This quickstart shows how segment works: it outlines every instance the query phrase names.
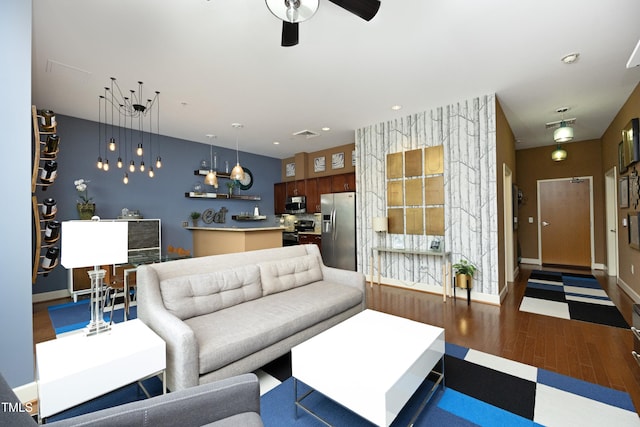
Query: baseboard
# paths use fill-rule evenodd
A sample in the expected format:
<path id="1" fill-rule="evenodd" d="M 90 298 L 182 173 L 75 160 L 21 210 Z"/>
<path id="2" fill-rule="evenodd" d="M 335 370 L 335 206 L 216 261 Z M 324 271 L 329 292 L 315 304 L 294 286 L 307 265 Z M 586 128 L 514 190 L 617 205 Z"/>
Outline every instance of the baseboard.
<path id="1" fill-rule="evenodd" d="M 541 263 L 539 259 L 521 258 L 521 263 L 524 264 L 541 265 Z"/>
<path id="2" fill-rule="evenodd" d="M 592 270 L 600 270 L 604 271 L 605 269 L 605 265 L 601 263 L 596 263 L 592 264 Z"/>
<path id="3" fill-rule="evenodd" d="M 618 286 L 635 302 L 633 303 L 640 303 L 640 295 L 635 291 L 625 282 L 622 279 L 618 278 L 617 281 Z"/>
<path id="4" fill-rule="evenodd" d="M 60 290 L 41 293 L 35 294 L 32 295 L 32 303 L 36 303 L 65 298 L 70 298 L 71 296 L 68 290 L 64 289 L 65 290 Z"/>
<path id="5" fill-rule="evenodd" d="M 434 294 L 442 296 L 442 287 L 437 285 L 431 285 L 415 282 L 406 282 L 391 278 L 381 277 L 381 284 L 391 286 L 407 289 L 417 290 L 423 292 Z M 495 305 L 500 305 L 500 295 L 492 295 L 475 292 L 472 288 L 470 297 L 471 301 L 475 301 Z M 465 289 L 457 288 L 456 293 L 456 300 L 467 300 L 467 293 Z M 370 282 L 370 276 L 366 275 L 365 278 L 368 287 Z M 374 279 L 374 283 L 377 283 L 377 275 Z M 453 299 L 453 292 L 449 297 Z"/>

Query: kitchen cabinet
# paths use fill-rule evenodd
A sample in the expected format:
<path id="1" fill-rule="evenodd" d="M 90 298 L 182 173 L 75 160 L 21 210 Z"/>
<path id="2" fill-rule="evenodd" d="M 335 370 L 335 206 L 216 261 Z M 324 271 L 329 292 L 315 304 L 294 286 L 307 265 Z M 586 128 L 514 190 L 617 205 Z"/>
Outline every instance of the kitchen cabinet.
<path id="1" fill-rule="evenodd" d="M 306 180 L 306 207 L 307 213 L 313 213 L 320 212 L 320 194 L 318 191 L 318 180 L 314 178 Z"/>
<path id="2" fill-rule="evenodd" d="M 306 180 L 298 180 L 286 183 L 287 195 L 289 197 L 306 195 Z"/>
<path id="3" fill-rule="evenodd" d="M 274 206 L 275 214 L 285 214 L 285 206 L 287 195 L 286 186 L 286 182 L 281 182 L 283 183 L 278 183 L 274 184 Z"/>
<path id="4" fill-rule="evenodd" d="M 316 244 L 320 250 L 320 252 L 322 248 L 321 241 L 321 235 L 317 234 L 299 233 L 299 244 Z"/>
<path id="5" fill-rule="evenodd" d="M 332 178 L 332 193 L 344 192 L 355 191 L 355 173 L 345 173 L 347 174 L 333 175 Z"/>

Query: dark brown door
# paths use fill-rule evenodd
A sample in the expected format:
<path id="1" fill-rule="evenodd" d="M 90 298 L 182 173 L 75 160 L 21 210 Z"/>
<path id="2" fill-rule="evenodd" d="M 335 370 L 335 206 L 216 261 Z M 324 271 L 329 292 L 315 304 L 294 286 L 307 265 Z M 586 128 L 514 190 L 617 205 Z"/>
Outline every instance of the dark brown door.
<path id="1" fill-rule="evenodd" d="M 566 179 L 568 180 L 539 181 L 539 196 L 542 263 L 546 264 L 565 265 L 591 268 L 590 186 L 590 181 L 585 179 Z"/>

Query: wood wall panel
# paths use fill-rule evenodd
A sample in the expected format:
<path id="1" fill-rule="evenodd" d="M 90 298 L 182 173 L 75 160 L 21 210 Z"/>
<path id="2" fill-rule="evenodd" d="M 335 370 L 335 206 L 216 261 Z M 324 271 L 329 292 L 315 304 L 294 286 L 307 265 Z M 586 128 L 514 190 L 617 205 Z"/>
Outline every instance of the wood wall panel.
<path id="1" fill-rule="evenodd" d="M 423 208 L 406 208 L 406 234 L 423 235 L 425 230 L 424 227 L 424 212 Z"/>
<path id="2" fill-rule="evenodd" d="M 443 236 L 445 228 L 444 215 L 444 207 L 430 207 L 425 209 L 426 217 L 426 235 L 438 235 Z"/>
<path id="3" fill-rule="evenodd" d="M 404 208 L 393 208 L 388 210 L 388 234 L 404 234 Z"/>
<path id="4" fill-rule="evenodd" d="M 405 181 L 405 190 L 406 194 L 405 203 L 406 206 L 423 206 L 423 185 L 422 187 L 423 182 L 422 179 L 410 179 Z"/>
<path id="5" fill-rule="evenodd" d="M 442 175 L 425 178 L 425 205 L 439 205 L 444 204 L 445 197 L 444 196 L 444 178 Z"/>
<path id="6" fill-rule="evenodd" d="M 405 151 L 405 177 L 422 176 L 423 172 L 422 163 L 422 150 L 420 149 Z"/>
<path id="7" fill-rule="evenodd" d="M 437 145 L 439 146 L 434 146 L 425 148 L 425 175 L 438 174 L 444 174 L 444 150 L 442 145 Z"/>
<path id="8" fill-rule="evenodd" d="M 389 181 L 387 187 L 387 206 L 404 206 L 403 188 L 402 181 Z"/>
<path id="9" fill-rule="evenodd" d="M 397 153 L 387 154 L 387 179 L 399 178 L 403 178 L 403 155 L 401 151 Z"/>

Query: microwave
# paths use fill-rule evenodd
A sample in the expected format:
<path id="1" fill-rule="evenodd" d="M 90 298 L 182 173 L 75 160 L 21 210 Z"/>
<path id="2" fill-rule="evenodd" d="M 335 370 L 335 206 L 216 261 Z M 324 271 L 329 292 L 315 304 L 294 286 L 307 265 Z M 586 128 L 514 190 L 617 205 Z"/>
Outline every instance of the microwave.
<path id="1" fill-rule="evenodd" d="M 306 196 L 296 196 L 292 197 L 287 197 L 285 205 L 285 212 L 289 214 L 304 213 L 306 212 Z"/>

